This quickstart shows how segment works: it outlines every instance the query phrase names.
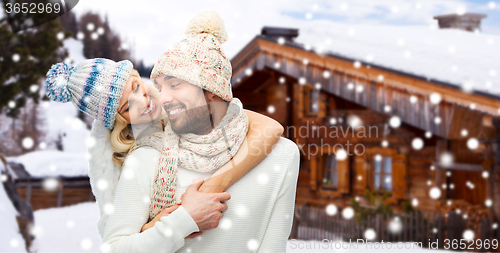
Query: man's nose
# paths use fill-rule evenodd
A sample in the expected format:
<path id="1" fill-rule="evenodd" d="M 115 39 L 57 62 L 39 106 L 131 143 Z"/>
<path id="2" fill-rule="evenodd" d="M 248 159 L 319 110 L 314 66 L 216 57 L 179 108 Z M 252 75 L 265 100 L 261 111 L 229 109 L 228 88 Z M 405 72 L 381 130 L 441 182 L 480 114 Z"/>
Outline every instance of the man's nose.
<path id="1" fill-rule="evenodd" d="M 166 105 L 172 102 L 174 98 L 173 97 L 169 91 L 166 91 L 166 89 L 163 89 L 160 93 L 160 102 L 162 105 Z"/>

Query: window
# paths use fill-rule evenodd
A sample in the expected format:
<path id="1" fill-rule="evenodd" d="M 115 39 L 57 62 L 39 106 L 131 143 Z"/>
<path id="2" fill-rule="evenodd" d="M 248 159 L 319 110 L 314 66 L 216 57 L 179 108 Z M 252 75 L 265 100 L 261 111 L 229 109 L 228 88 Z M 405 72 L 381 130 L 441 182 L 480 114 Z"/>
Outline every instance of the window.
<path id="1" fill-rule="evenodd" d="M 327 155 L 326 158 L 324 172 L 324 177 L 323 182 L 325 186 L 329 186 L 336 187 L 338 186 L 338 167 L 337 162 L 335 158 L 335 155 Z"/>
<path id="2" fill-rule="evenodd" d="M 310 89 L 309 94 L 309 107 L 310 111 L 308 111 L 312 114 L 318 113 L 318 106 L 319 94 L 319 90 L 315 89 Z"/>
<path id="3" fill-rule="evenodd" d="M 374 189 L 376 190 L 391 191 L 392 189 L 392 158 L 390 157 L 383 157 L 380 155 L 375 155 L 374 160 Z"/>

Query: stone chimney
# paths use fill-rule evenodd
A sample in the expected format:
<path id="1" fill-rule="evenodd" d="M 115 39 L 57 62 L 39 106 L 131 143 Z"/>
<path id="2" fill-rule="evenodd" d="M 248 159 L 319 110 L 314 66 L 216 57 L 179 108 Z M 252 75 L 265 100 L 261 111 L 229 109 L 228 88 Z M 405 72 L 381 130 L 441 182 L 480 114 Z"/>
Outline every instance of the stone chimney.
<path id="1" fill-rule="evenodd" d="M 266 26 L 262 28 L 261 33 L 263 36 L 275 39 L 282 37 L 287 41 L 292 42 L 299 35 L 298 30 L 299 29 L 288 28 L 272 27 L 268 27 Z"/>
<path id="2" fill-rule="evenodd" d="M 451 28 L 460 29 L 473 32 L 481 30 L 481 19 L 488 17 L 484 14 L 472 13 L 466 13 L 461 15 L 457 14 L 451 14 L 435 16 L 434 19 L 438 20 L 439 28 L 442 29 L 447 28 Z"/>

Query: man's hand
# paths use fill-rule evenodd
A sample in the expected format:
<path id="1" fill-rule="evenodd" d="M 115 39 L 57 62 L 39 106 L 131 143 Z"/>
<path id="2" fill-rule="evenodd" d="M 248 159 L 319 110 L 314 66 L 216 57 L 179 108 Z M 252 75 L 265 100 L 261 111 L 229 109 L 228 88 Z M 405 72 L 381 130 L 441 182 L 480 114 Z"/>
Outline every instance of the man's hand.
<path id="1" fill-rule="evenodd" d="M 198 191 L 201 185 L 204 181 L 203 178 L 196 178 L 181 197 L 182 201 L 181 203 L 184 208 L 191 216 L 198 226 L 200 231 L 204 231 L 216 228 L 222 215 L 222 212 L 226 211 L 229 207 L 224 202 L 230 199 L 230 194 L 225 192 L 221 193 L 203 193 Z"/>

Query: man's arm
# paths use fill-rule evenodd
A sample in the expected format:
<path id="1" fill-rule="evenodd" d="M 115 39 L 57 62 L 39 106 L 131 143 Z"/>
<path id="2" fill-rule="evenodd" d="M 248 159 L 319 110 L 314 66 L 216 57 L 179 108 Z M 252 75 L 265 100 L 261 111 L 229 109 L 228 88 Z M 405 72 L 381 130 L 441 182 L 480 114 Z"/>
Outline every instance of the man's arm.
<path id="1" fill-rule="evenodd" d="M 258 252 L 285 252 L 287 242 L 292 226 L 294 211 L 296 191 L 299 168 L 299 160 L 300 156 L 298 148 L 296 146 L 288 148 L 289 154 L 293 154 L 291 161 L 286 168 L 286 173 L 277 198 L 267 227 L 261 244 L 259 248 Z"/>

